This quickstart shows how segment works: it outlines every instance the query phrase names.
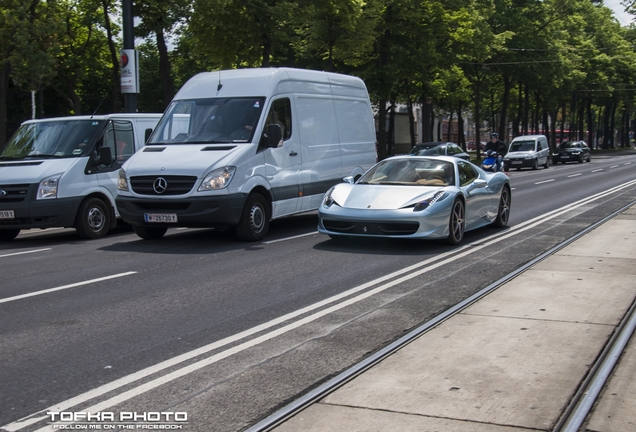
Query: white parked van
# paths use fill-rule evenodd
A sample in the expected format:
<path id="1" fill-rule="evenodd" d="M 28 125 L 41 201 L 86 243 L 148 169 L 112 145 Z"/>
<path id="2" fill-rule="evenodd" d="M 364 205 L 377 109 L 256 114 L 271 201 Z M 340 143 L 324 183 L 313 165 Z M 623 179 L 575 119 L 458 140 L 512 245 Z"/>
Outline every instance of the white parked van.
<path id="1" fill-rule="evenodd" d="M 13 240 L 23 228 L 75 227 L 81 238 L 98 238 L 104 236 L 110 228 L 114 227 L 119 216 L 115 202 L 117 190 L 118 171 L 123 163 L 137 150 L 141 148 L 162 114 L 110 114 L 112 115 L 79 116 L 25 121 L 6 144 L 0 156 L 0 240 Z"/>
<path id="2" fill-rule="evenodd" d="M 190 79 L 178 92 L 144 149 L 129 159 L 120 170 L 117 204 L 123 219 L 132 225 L 141 239 L 161 238 L 169 227 L 235 227 L 239 239 L 256 242 L 267 234 L 270 219 L 317 209 L 325 192 L 344 177 L 361 175 L 376 162 L 375 131 L 372 111 L 366 87 L 360 78 L 332 73 L 286 68 L 260 68 L 201 73 Z"/>
<path id="3" fill-rule="evenodd" d="M 508 151 L 503 160 L 504 166 L 504 170 L 507 171 L 512 168 L 516 168 L 529 167 L 536 170 L 540 165 L 548 169 L 550 152 L 548 141 L 545 135 L 528 135 L 515 137 L 511 142 Z"/>

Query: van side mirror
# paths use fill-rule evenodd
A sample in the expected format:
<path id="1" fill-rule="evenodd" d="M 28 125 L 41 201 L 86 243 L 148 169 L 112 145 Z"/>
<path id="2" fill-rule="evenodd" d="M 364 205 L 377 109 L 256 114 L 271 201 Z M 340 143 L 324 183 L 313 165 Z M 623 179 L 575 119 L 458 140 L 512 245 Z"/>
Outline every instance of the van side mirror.
<path id="1" fill-rule="evenodd" d="M 280 124 L 268 124 L 266 132 L 267 142 L 267 146 L 271 148 L 277 148 L 282 138 L 282 130 Z"/>
<path id="2" fill-rule="evenodd" d="M 111 148 L 106 146 L 102 146 L 97 149 L 98 156 L 94 161 L 94 165 L 104 165 L 109 166 L 112 164 L 113 160 Z"/>
<path id="3" fill-rule="evenodd" d="M 153 129 L 151 128 L 147 128 L 146 130 L 145 128 L 144 143 L 146 143 L 147 142 L 149 138 L 153 131 Z"/>

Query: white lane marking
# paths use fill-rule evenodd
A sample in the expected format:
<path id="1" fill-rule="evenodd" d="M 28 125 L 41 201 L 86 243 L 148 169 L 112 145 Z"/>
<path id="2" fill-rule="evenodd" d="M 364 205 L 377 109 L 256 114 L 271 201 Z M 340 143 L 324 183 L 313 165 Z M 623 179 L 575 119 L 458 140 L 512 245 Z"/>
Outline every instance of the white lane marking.
<path id="1" fill-rule="evenodd" d="M 618 165 L 614 165 L 609 167 L 610 169 L 615 168 L 620 166 Z"/>
<path id="2" fill-rule="evenodd" d="M 303 237 L 318 234 L 318 231 L 314 231 L 307 233 L 303 234 L 284 238 L 268 241 L 263 242 L 263 244 L 270 244 L 285 241 Z"/>
<path id="3" fill-rule="evenodd" d="M 595 169 L 597 170 L 593 170 L 592 172 L 596 172 L 603 171 L 603 169 Z"/>
<path id="4" fill-rule="evenodd" d="M 13 253 L 8 254 L 0 255 L 0 258 L 8 257 L 13 256 L 27 254 L 40 252 L 52 250 L 52 248 L 46 248 L 44 249 L 40 249 L 25 251 Z"/>
<path id="5" fill-rule="evenodd" d="M 583 173 L 579 173 L 577 174 L 569 175 L 568 178 L 572 177 L 581 176 L 582 174 Z"/>
<path id="6" fill-rule="evenodd" d="M 16 296 L 0 299 L 0 303 L 5 303 L 18 300 L 25 298 L 31 297 L 71 288 L 103 281 L 121 277 L 126 276 L 137 273 L 136 271 L 130 271 L 132 272 L 127 272 L 104 277 L 75 283 L 58 287 L 48 289 L 39 291 Z"/>
<path id="7" fill-rule="evenodd" d="M 535 185 L 536 185 L 552 182 L 556 180 L 554 179 L 550 179 L 548 180 L 543 181 L 539 182 L 536 182 Z"/>
<path id="8" fill-rule="evenodd" d="M 434 269 L 447 263 L 473 253 L 542 224 L 546 221 L 560 216 L 579 207 L 636 184 L 636 179 L 629 182 L 585 198 L 522 223 L 492 237 L 490 241 L 480 244 L 469 244 L 428 259 L 369 282 L 337 295 L 224 339 L 183 354 L 116 380 L 1 427 L 10 432 L 13 432 L 48 418 L 46 411 L 62 412 L 131 383 L 175 365 L 269 328 L 349 296 L 367 288 L 409 272 L 413 272 L 338 304 L 280 328 L 271 333 L 265 334 L 232 348 L 148 382 L 88 408 L 82 408 L 83 411 L 96 412 L 123 402 L 182 376 L 186 375 L 188 371 L 199 369 L 259 343 L 280 335 L 308 322 L 312 321 L 338 309 L 355 303 L 405 281 Z M 46 426 L 36 432 L 49 431 L 51 426 Z M 439 261 L 430 267 L 424 266 Z"/>

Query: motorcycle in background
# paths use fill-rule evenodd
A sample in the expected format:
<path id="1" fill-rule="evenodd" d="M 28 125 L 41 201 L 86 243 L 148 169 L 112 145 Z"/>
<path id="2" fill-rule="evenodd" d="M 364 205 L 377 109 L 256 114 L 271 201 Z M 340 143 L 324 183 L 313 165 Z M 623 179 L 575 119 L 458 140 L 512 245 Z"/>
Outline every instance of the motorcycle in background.
<path id="1" fill-rule="evenodd" d="M 498 155 L 496 151 L 492 150 L 486 150 L 486 156 L 482 162 L 481 167 L 484 171 L 491 172 L 497 172 L 497 161 Z"/>

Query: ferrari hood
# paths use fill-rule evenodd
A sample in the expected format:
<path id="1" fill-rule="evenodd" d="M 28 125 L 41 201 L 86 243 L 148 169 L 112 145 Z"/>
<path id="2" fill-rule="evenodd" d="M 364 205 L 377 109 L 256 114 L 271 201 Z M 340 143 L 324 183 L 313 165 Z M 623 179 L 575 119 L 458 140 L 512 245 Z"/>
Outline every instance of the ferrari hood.
<path id="1" fill-rule="evenodd" d="M 436 191 L 443 190 L 445 187 L 415 186 L 383 185 L 362 185 L 338 184 L 332 193 L 332 197 L 338 205 L 344 208 L 359 209 L 378 209 L 382 210 L 391 209 L 398 209 L 418 202 L 433 195 Z"/>

